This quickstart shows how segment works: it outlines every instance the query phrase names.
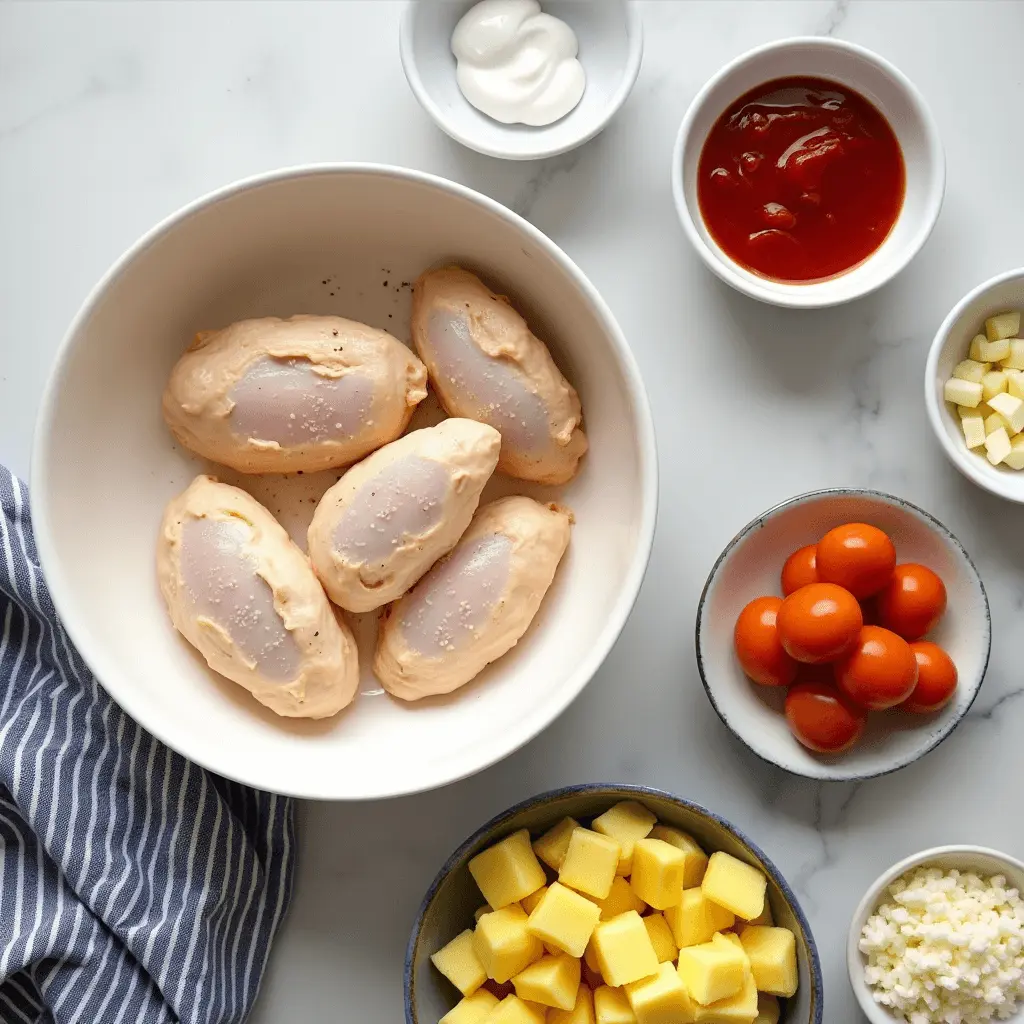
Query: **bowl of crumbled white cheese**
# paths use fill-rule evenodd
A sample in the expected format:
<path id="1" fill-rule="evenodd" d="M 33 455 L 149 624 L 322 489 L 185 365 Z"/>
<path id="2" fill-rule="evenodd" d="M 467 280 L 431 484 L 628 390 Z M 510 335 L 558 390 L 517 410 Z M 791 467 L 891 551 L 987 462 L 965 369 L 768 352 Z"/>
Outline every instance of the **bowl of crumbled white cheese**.
<path id="1" fill-rule="evenodd" d="M 865 1015 L 872 1024 L 904 1021 L 908 1024 L 978 1024 L 989 1021 L 1024 1023 L 1024 862 L 994 850 L 970 846 L 948 846 L 930 849 L 897 863 L 872 884 L 854 914 L 848 941 L 848 966 L 852 987 Z"/>

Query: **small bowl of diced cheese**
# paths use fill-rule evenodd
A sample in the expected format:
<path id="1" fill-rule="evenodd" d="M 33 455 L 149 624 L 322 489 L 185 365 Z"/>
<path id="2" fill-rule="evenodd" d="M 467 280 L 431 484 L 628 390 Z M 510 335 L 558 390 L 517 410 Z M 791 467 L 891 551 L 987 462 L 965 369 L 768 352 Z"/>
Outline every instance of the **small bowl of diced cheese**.
<path id="1" fill-rule="evenodd" d="M 995 277 L 975 288 L 953 308 L 937 332 L 928 356 L 925 377 L 925 398 L 930 422 L 947 456 L 961 473 L 983 488 L 1003 498 L 1024 503 L 1024 331 L 1021 323 L 1024 312 L 1024 267 Z"/>
<path id="2" fill-rule="evenodd" d="M 821 1024 L 823 1017 L 822 974 L 813 935 L 794 894 L 773 863 L 731 824 L 697 805 L 646 786 L 591 784 L 554 790 L 522 802 L 484 825 L 451 855 L 428 891 L 414 924 L 405 964 L 406 1024 L 576 1024 L 685 1021 L 745 1024 Z"/>
<path id="3" fill-rule="evenodd" d="M 871 1024 L 956 1022 L 970 1024 L 991 1021 L 1024 1023 L 1024 862 L 989 848 L 962 845 L 931 848 L 897 863 L 872 883 L 853 916 L 848 941 L 847 956 L 850 981 L 861 1008 Z"/>

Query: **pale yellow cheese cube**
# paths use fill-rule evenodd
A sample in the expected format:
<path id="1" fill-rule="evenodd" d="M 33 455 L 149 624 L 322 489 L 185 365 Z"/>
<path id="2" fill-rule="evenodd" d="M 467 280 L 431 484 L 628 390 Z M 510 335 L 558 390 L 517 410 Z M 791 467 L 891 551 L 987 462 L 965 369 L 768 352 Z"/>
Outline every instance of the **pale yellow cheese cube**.
<path id="1" fill-rule="evenodd" d="M 1024 430 L 1024 400 L 1008 394 L 996 394 L 989 402 L 992 409 L 1001 416 L 1009 434 L 1015 435 Z"/>
<path id="2" fill-rule="evenodd" d="M 547 890 L 549 886 L 544 886 L 520 900 L 519 904 L 529 916 L 540 902 Z"/>
<path id="3" fill-rule="evenodd" d="M 474 932 L 468 928 L 431 956 L 432 964 L 465 996 L 471 995 L 483 984 L 487 976 L 483 966 L 477 957 L 474 947 Z"/>
<path id="4" fill-rule="evenodd" d="M 1007 378 L 1007 392 L 1011 395 L 1024 399 L 1024 371 L 1015 369 L 1006 369 L 1005 371 Z"/>
<path id="5" fill-rule="evenodd" d="M 581 974 L 580 959 L 564 954 L 556 956 L 544 956 L 511 979 L 517 995 L 522 999 L 565 1010 L 571 1010 L 575 1005 Z"/>
<path id="6" fill-rule="evenodd" d="M 499 1002 L 498 998 L 485 989 L 481 989 L 465 997 L 450 1011 L 440 1019 L 439 1024 L 481 1024 L 494 1008 L 498 1006 Z"/>
<path id="7" fill-rule="evenodd" d="M 663 913 L 655 913 L 642 918 L 659 963 L 675 961 L 678 954 L 678 948 L 675 943 L 670 927 Z"/>
<path id="8" fill-rule="evenodd" d="M 527 928 L 532 935 L 541 941 L 552 945 L 574 957 L 582 957 L 600 917 L 600 911 L 596 904 L 555 881 L 547 888 L 543 897 L 528 919 Z"/>
<path id="9" fill-rule="evenodd" d="M 954 369 L 952 376 L 959 379 L 969 381 L 976 383 L 983 383 L 983 379 L 986 373 L 990 371 L 991 364 L 977 361 L 973 359 L 962 360 Z"/>
<path id="10" fill-rule="evenodd" d="M 705 873 L 708 861 L 708 856 L 696 841 L 688 834 L 678 829 L 658 824 L 651 832 L 649 838 L 656 839 L 666 842 L 683 852 L 686 860 L 684 871 L 684 889 L 690 889 L 699 886 Z"/>
<path id="11" fill-rule="evenodd" d="M 707 871 L 701 885 L 702 891 L 707 898 L 730 911 L 738 917 L 749 921 L 760 915 L 764 907 L 767 879 L 762 871 L 722 851 L 711 854 Z"/>
<path id="12" fill-rule="evenodd" d="M 714 941 L 680 949 L 678 964 L 678 974 L 691 996 L 696 1002 L 704 1006 L 732 997 L 742 990 L 749 971 L 746 957 L 741 949 L 726 940 Z"/>
<path id="13" fill-rule="evenodd" d="M 1011 455 L 1012 449 L 1009 436 L 1004 426 L 1000 427 L 987 435 L 985 443 L 987 460 L 993 465 L 999 465 L 1007 456 Z"/>
<path id="14" fill-rule="evenodd" d="M 977 407 L 983 399 L 983 385 L 979 382 L 964 381 L 958 378 L 951 378 L 944 383 L 944 399 L 958 406 Z"/>
<path id="15" fill-rule="evenodd" d="M 983 391 L 983 400 L 988 401 L 994 396 L 1005 392 L 1007 388 L 1007 377 L 1005 371 L 1001 370 L 994 370 L 984 374 L 981 380 Z"/>
<path id="16" fill-rule="evenodd" d="M 758 1012 L 753 1024 L 778 1024 L 780 1017 L 780 1008 L 779 1003 L 776 997 L 765 993 L 758 993 Z"/>
<path id="17" fill-rule="evenodd" d="M 655 975 L 624 986 L 626 994 L 638 1024 L 687 1024 L 696 1020 L 695 1005 L 672 963 L 663 963 Z"/>
<path id="18" fill-rule="evenodd" d="M 651 975 L 658 971 L 659 961 L 641 917 L 634 911 L 629 911 L 607 922 L 600 922 L 594 930 L 593 942 L 602 977 L 611 986 L 618 987 Z"/>
<path id="19" fill-rule="evenodd" d="M 632 887 L 629 880 L 622 876 L 616 875 L 612 883 L 608 896 L 602 900 L 594 899 L 601 911 L 600 920 L 609 920 L 629 910 L 634 910 L 642 915 L 648 906 L 637 896 Z"/>
<path id="20" fill-rule="evenodd" d="M 1011 451 L 1003 458 L 1003 464 L 1012 469 L 1017 470 L 1024 470 L 1024 433 L 1017 435 L 1011 439 Z"/>
<path id="21" fill-rule="evenodd" d="M 675 942 L 680 948 L 709 942 L 715 933 L 732 927 L 735 923 L 735 914 L 708 899 L 701 888 L 683 890 L 680 904 L 667 910 L 665 916 L 671 928 Z"/>
<path id="22" fill-rule="evenodd" d="M 1009 340 L 1010 350 L 1008 356 L 1001 360 L 1001 364 L 1004 369 L 1009 369 L 1024 370 L 1024 339 L 1018 338 L 1013 338 Z"/>
<path id="23" fill-rule="evenodd" d="M 562 884 L 599 899 L 604 899 L 609 895 L 620 857 L 620 846 L 615 840 L 589 829 L 579 828 L 573 830 L 563 863 L 559 871 L 559 880 Z"/>
<path id="24" fill-rule="evenodd" d="M 790 997 L 797 991 L 798 975 L 795 936 L 788 929 L 749 925 L 741 931 L 740 938 L 750 963 L 750 967 L 757 989 L 778 996 Z"/>
<path id="25" fill-rule="evenodd" d="M 477 924 L 473 939 L 474 950 L 488 977 L 500 983 L 506 982 L 544 954 L 540 940 L 528 930 L 528 917 L 519 905 L 512 905 L 483 916 Z"/>
<path id="26" fill-rule="evenodd" d="M 556 872 L 560 869 L 566 853 L 573 830 L 580 827 L 580 823 L 571 817 L 566 817 L 533 842 L 533 848 L 536 855 L 542 862 Z"/>
<path id="27" fill-rule="evenodd" d="M 581 983 L 578 989 L 575 1005 L 571 1010 L 552 1009 L 548 1011 L 547 1024 L 595 1024 L 594 1001 L 593 993 L 586 985 Z"/>
<path id="28" fill-rule="evenodd" d="M 646 838 L 637 841 L 634 845 L 632 873 L 630 879 L 631 886 L 636 896 L 657 910 L 664 910 L 679 903 L 682 895 L 685 866 L 686 861 L 683 852 L 662 840 Z"/>
<path id="29" fill-rule="evenodd" d="M 534 853 L 530 843 L 529 831 L 522 829 L 472 858 L 469 863 L 469 870 L 488 904 L 497 911 L 518 901 L 545 885 L 546 879 L 543 868 Z"/>
<path id="30" fill-rule="evenodd" d="M 529 1003 L 516 995 L 509 995 L 494 1008 L 481 1024 L 546 1024 L 546 1008 L 540 1005 Z"/>
<path id="31" fill-rule="evenodd" d="M 985 332 L 987 340 L 992 341 L 1014 337 L 1018 333 L 1020 326 L 1020 312 L 1011 311 L 992 316 L 985 320 Z"/>
<path id="32" fill-rule="evenodd" d="M 970 450 L 984 446 L 986 436 L 984 417 L 979 416 L 966 416 L 961 419 L 961 425 L 964 435 L 966 445 Z"/>
<path id="33" fill-rule="evenodd" d="M 982 361 L 992 363 L 999 362 L 1010 355 L 1011 346 L 1008 338 L 1001 338 L 994 340 L 987 340 L 979 346 L 979 350 L 982 357 Z"/>
<path id="34" fill-rule="evenodd" d="M 603 986 L 594 991 L 594 1007 L 596 1024 L 637 1024 L 636 1019 L 623 988 Z"/>
<path id="35" fill-rule="evenodd" d="M 753 1024 L 758 1014 L 758 993 L 751 976 L 747 974 L 739 991 L 731 997 L 718 1001 L 707 1006 L 698 1006 L 695 1018 L 695 1024 Z"/>
<path id="36" fill-rule="evenodd" d="M 635 801 L 624 801 L 617 804 L 593 820 L 592 825 L 593 830 L 614 840 L 620 845 L 620 856 L 616 872 L 621 875 L 630 875 L 632 868 L 633 845 L 637 840 L 645 838 L 657 823 L 656 816 L 641 804 Z"/>

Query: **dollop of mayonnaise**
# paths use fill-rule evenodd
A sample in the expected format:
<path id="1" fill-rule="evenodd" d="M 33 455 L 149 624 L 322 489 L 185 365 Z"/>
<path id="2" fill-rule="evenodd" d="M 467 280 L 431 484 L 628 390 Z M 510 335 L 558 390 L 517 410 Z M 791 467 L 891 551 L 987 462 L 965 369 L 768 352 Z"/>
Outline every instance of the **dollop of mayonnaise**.
<path id="1" fill-rule="evenodd" d="M 574 32 L 564 21 L 541 12 L 538 0 L 482 0 L 463 16 L 453 33 L 451 47 L 457 61 L 457 83 L 467 102 L 501 123 L 543 126 L 559 120 L 579 104 L 586 85 L 585 72 L 577 59 L 578 43 Z"/>

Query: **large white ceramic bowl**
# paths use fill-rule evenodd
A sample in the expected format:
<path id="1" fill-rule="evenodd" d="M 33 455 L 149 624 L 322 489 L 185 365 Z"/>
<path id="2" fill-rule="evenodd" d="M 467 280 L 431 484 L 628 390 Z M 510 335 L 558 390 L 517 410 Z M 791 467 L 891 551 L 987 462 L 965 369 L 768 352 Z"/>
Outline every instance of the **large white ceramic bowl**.
<path id="1" fill-rule="evenodd" d="M 708 268 L 731 286 L 753 298 L 779 306 L 810 308 L 839 305 L 867 294 L 885 284 L 907 265 L 929 237 L 940 212 L 945 186 L 945 161 L 937 126 L 920 92 L 903 73 L 877 54 L 851 43 L 824 37 L 782 39 L 751 50 L 724 67 L 697 94 L 684 116 L 673 153 L 671 170 L 675 203 L 685 233 Z M 871 102 L 888 120 L 902 149 L 907 174 L 904 206 L 888 237 L 875 252 L 855 268 L 826 280 L 802 284 L 781 282 L 757 275 L 736 263 L 717 245 L 704 223 L 697 198 L 697 170 L 702 148 L 711 128 L 729 105 L 748 91 L 772 80 L 792 76 L 808 76 L 829 79 L 854 89 Z"/>
<path id="2" fill-rule="evenodd" d="M 991 315 L 1008 310 L 1024 311 L 1024 267 L 994 277 L 975 288 L 956 305 L 941 325 L 931 345 L 925 368 L 925 401 L 930 423 L 945 453 L 956 468 L 974 483 L 994 494 L 1024 504 L 1024 471 L 1015 471 L 1004 466 L 991 466 L 982 449 L 974 451 L 967 449 L 958 414 L 944 399 L 944 385 L 957 364 L 967 357 L 971 339 L 983 330 L 984 320 Z"/>
<path id="3" fill-rule="evenodd" d="M 500 760 L 544 729 L 587 684 L 617 637 L 637 594 L 650 553 L 657 497 L 655 444 L 648 404 L 634 359 L 609 309 L 572 261 L 536 229 L 500 205 L 459 185 L 412 171 L 369 164 L 289 169 L 234 184 L 185 208 L 151 231 L 117 263 L 93 292 L 67 333 L 43 399 L 31 473 L 40 558 L 59 613 L 80 653 L 112 696 L 149 731 L 200 765 L 258 788 L 313 798 L 377 798 L 438 787 Z M 410 283 L 426 266 L 460 260 L 511 296 L 580 393 L 591 447 L 576 479 L 558 490 L 495 479 L 484 498 L 512 491 L 557 497 L 574 509 L 577 520 L 569 550 L 533 626 L 515 649 L 457 694 L 407 705 L 382 694 L 368 667 L 376 617 L 357 617 L 364 691 L 349 710 L 320 723 L 279 719 L 236 686 L 216 676 L 172 628 L 156 585 L 155 544 L 162 508 L 199 472 L 208 470 L 246 487 L 277 514 L 301 544 L 316 499 L 337 474 L 291 477 L 238 477 L 177 448 L 161 419 L 160 399 L 168 374 L 195 331 L 247 317 L 296 313 L 341 314 L 408 337 Z"/>

